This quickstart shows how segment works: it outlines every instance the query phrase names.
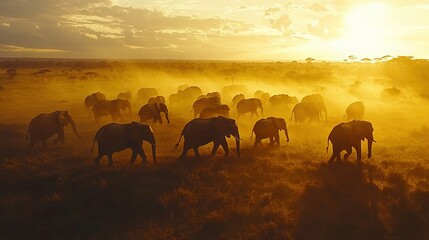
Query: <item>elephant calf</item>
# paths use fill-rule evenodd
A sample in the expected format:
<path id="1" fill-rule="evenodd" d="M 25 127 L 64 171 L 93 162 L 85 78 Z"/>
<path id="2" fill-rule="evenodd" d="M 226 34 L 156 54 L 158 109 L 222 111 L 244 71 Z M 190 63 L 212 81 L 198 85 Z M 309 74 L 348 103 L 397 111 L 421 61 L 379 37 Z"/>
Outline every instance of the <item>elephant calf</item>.
<path id="1" fill-rule="evenodd" d="M 134 163 L 137 156 L 137 153 L 142 159 L 142 161 L 146 161 L 146 156 L 142 147 L 143 140 L 149 142 L 152 146 L 152 155 L 155 166 L 156 164 L 156 153 L 155 149 L 156 145 L 154 135 L 150 126 L 146 124 L 142 124 L 135 122 L 127 124 L 110 123 L 100 128 L 97 132 L 94 138 L 91 152 L 93 151 L 95 140 L 98 144 L 98 155 L 94 161 L 98 166 L 101 158 L 105 155 L 108 157 L 109 165 L 113 164 L 112 154 L 116 152 L 129 148 L 132 149 L 132 154 L 130 163 Z"/>
<path id="2" fill-rule="evenodd" d="M 41 141 L 45 149 L 46 147 L 46 140 L 52 136 L 56 133 L 57 137 L 54 141 L 55 144 L 59 142 L 64 143 L 64 126 L 71 125 L 74 132 L 76 136 L 80 138 L 80 136 L 77 132 L 76 128 L 76 124 L 72 118 L 68 111 L 57 111 L 47 114 L 40 114 L 32 119 L 29 124 L 26 139 L 28 142 L 27 151 L 31 151 L 33 146 L 36 142 Z"/>
<path id="3" fill-rule="evenodd" d="M 279 131 L 284 130 L 287 141 L 288 143 L 289 141 L 289 137 L 286 122 L 284 118 L 281 118 L 269 117 L 265 119 L 261 119 L 256 122 L 252 130 L 252 134 L 251 136 L 252 138 L 254 132 L 255 134 L 255 140 L 254 147 L 256 147 L 260 144 L 262 139 L 269 138 L 270 140 L 270 144 L 276 143 L 278 147 L 280 143 L 279 132 Z"/>
<path id="4" fill-rule="evenodd" d="M 352 147 L 356 149 L 357 155 L 357 161 L 360 162 L 361 160 L 361 142 L 366 138 L 368 142 L 368 158 L 371 158 L 372 152 L 372 145 L 375 141 L 373 135 L 374 130 L 372 124 L 367 121 L 359 121 L 355 120 L 350 122 L 345 123 L 341 123 L 335 126 L 330 133 L 328 137 L 327 147 L 326 149 L 328 152 L 329 142 L 331 140 L 333 147 L 333 152 L 329 162 L 331 162 L 336 159 L 340 161 L 341 155 L 340 157 L 341 151 L 346 150 L 347 153 L 343 156 L 345 161 L 351 155 L 352 151 Z"/>

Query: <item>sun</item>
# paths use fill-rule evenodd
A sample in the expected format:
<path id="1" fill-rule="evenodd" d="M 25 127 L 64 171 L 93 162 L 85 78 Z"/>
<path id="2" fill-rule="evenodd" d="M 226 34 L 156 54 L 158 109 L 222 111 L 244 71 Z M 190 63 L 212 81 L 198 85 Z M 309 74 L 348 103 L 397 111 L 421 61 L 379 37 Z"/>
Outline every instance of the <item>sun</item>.
<path id="1" fill-rule="evenodd" d="M 344 32 L 343 36 L 339 41 L 339 45 L 343 50 L 345 54 L 352 54 L 364 57 L 368 57 L 377 56 L 384 53 L 386 49 L 385 48 L 384 43 L 386 35 L 386 29 L 388 24 L 387 19 L 388 5 L 384 3 L 373 3 L 361 6 L 360 6 L 353 9 L 344 16 Z"/>

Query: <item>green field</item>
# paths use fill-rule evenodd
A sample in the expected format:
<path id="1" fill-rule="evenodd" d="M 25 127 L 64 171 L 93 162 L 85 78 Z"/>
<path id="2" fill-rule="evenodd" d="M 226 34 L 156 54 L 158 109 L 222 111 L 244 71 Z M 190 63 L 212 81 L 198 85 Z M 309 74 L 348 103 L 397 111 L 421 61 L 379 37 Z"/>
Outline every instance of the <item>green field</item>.
<path id="1" fill-rule="evenodd" d="M 220 62 L 198 61 L 156 61 L 6 60 L 0 60 L 0 73 L 14 67 L 18 74 L 12 79 L 3 73 L 0 85 L 0 239 L 429 239 L 429 130 L 427 120 L 429 115 L 428 98 L 429 61 L 397 58 L 390 61 L 377 63 L 293 62 Z M 259 89 L 274 94 L 285 93 L 300 98 L 313 93 L 323 94 L 328 110 L 328 121 L 298 125 L 289 120 L 291 109 L 273 109 L 267 104 L 264 115 L 284 117 L 288 124 L 290 143 L 282 134 L 280 147 L 271 146 L 265 139 L 263 147 L 252 149 L 251 129 L 257 118 L 246 117 L 237 121 L 242 141 L 241 158 L 236 157 L 234 139 L 228 140 L 232 152 L 226 159 L 221 148 L 215 157 L 210 158 L 211 143 L 201 148 L 203 159 L 195 159 L 191 150 L 186 161 L 177 161 L 183 142 L 178 149 L 174 148 L 183 127 L 192 117 L 191 106 L 170 108 L 170 124 L 152 125 L 157 142 L 158 165 L 154 168 L 149 144 L 143 144 L 149 161 L 142 164 L 139 157 L 134 165 L 129 165 L 130 149 L 114 154 L 115 165 L 109 167 L 104 157 L 99 167 L 94 164 L 95 152 L 90 152 L 92 141 L 98 128 L 111 121 L 110 117 L 103 118 L 101 123 L 96 124 L 83 103 L 86 96 L 98 90 L 104 93 L 112 100 L 120 92 L 131 90 L 133 114 L 123 113 L 126 122 L 136 121 L 138 109 L 143 105 L 134 98 L 140 87 L 154 87 L 167 98 L 180 84 L 199 85 L 204 93 L 217 91 L 222 93 L 222 103 L 231 104 L 230 93 L 222 92 L 223 87 L 230 85 L 245 85 L 245 97 L 253 97 L 253 93 Z M 375 141 L 371 160 L 366 158 L 366 142 L 362 143 L 363 149 L 363 164 L 357 167 L 355 151 L 346 161 L 327 164 L 332 148 L 326 153 L 327 137 L 333 126 L 343 121 L 344 111 L 349 104 L 358 100 L 364 101 L 366 109 L 364 119 L 373 123 Z M 32 154 L 25 154 L 25 138 L 29 121 L 40 113 L 49 113 L 57 110 L 68 110 L 75 120 L 82 139 L 76 139 L 69 126 L 65 128 L 65 144 L 56 146 L 49 140 L 47 150 L 36 144 Z M 41 69 L 50 69 L 44 76 L 31 74 Z M 91 79 L 89 72 L 95 72 L 99 75 Z"/>

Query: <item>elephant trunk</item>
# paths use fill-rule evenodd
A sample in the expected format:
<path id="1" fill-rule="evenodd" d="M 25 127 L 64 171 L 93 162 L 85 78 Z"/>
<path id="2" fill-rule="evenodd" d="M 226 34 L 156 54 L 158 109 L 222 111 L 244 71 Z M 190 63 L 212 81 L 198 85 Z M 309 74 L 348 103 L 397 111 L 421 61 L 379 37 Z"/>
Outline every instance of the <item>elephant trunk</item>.
<path id="1" fill-rule="evenodd" d="M 289 142 L 289 138 L 288 131 L 287 129 L 283 130 L 285 131 L 285 135 L 287 140 L 287 142 Z"/>
<path id="2" fill-rule="evenodd" d="M 374 141 L 372 137 L 367 139 L 368 143 L 368 158 L 371 158 L 372 154 L 372 147 L 373 141 Z"/>
<path id="3" fill-rule="evenodd" d="M 260 107 L 261 111 L 261 115 L 263 116 L 263 107 L 262 103 Z"/>
<path id="4" fill-rule="evenodd" d="M 156 145 L 154 144 L 152 144 L 152 155 L 154 163 L 154 166 L 156 166 Z"/>
<path id="5" fill-rule="evenodd" d="M 235 134 L 231 134 L 235 137 L 236 141 L 236 145 L 237 155 L 239 159 L 240 157 L 240 140 L 241 142 L 240 136 L 238 131 L 238 127 Z"/>
<path id="6" fill-rule="evenodd" d="M 168 110 L 167 112 L 166 110 L 165 115 L 168 125 L 170 122 L 168 114 Z"/>
<path id="7" fill-rule="evenodd" d="M 81 138 L 81 137 L 78 133 L 77 131 L 76 124 L 74 121 L 74 120 L 71 119 L 70 122 L 70 124 L 75 135 L 79 138 Z"/>

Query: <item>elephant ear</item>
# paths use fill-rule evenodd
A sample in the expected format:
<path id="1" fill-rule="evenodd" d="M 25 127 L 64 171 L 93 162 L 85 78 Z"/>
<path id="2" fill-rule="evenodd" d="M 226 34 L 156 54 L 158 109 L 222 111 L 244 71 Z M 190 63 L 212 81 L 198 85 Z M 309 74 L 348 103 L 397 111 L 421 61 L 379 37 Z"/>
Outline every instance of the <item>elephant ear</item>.
<path id="1" fill-rule="evenodd" d="M 367 131 L 362 122 L 353 120 L 351 123 L 350 121 L 351 125 L 352 131 L 354 135 L 362 141 L 364 141 L 366 135 L 366 131 Z"/>
<path id="2" fill-rule="evenodd" d="M 68 111 L 60 111 L 58 115 L 58 120 L 61 124 L 65 126 L 68 125 L 70 117 L 70 114 L 69 116 Z"/>
<path id="3" fill-rule="evenodd" d="M 229 138 L 230 138 L 230 134 L 228 130 L 228 123 L 226 118 L 221 116 L 218 116 L 214 121 L 214 126 L 216 130 L 216 131 L 225 136 Z"/>
<path id="4" fill-rule="evenodd" d="M 161 106 L 161 105 L 158 101 L 156 104 L 156 107 L 159 113 L 162 111 Z"/>

